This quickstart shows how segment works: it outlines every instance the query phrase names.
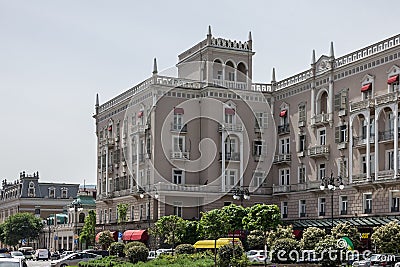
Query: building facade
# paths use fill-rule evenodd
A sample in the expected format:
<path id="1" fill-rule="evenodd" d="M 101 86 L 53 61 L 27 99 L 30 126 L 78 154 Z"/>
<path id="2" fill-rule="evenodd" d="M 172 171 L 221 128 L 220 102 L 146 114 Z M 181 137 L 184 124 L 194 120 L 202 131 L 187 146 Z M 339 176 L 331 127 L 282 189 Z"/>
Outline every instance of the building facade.
<path id="1" fill-rule="evenodd" d="M 95 115 L 98 150 L 97 201 L 97 222 L 100 229 L 116 230 L 118 217 L 117 204 L 126 202 L 129 206 L 126 229 L 146 229 L 161 216 L 175 214 L 186 219 L 196 219 L 201 216 L 201 212 L 233 203 L 240 204 L 244 200 L 244 205 L 265 202 L 266 189 L 263 183 L 274 155 L 265 151 L 269 141 L 271 147 L 275 146 L 275 139 L 266 140 L 263 135 L 267 128 L 268 115 L 272 121 L 271 113 L 266 102 L 270 100 L 261 91 L 271 90 L 270 86 L 251 83 L 253 57 L 251 34 L 246 42 L 228 40 L 213 37 L 210 28 L 206 39 L 179 55 L 177 67 L 178 78 L 158 74 L 156 61 L 154 61 L 153 76 L 110 100 L 100 105 L 97 98 Z"/>
<path id="2" fill-rule="evenodd" d="M 276 82 L 274 69 L 270 83 L 258 84 L 252 82 L 252 35 L 244 43 L 212 37 L 210 29 L 206 39 L 179 55 L 177 78 L 159 75 L 155 63 L 152 77 L 101 105 L 97 98 L 95 119 L 98 142 L 98 188 L 97 207 L 98 223 L 104 227 L 116 220 L 116 204 L 126 201 L 131 207 L 129 219 L 134 227 L 139 228 L 163 215 L 176 214 L 186 218 L 198 218 L 201 212 L 233 202 L 232 195 L 238 189 L 250 189 L 251 201 L 244 201 L 246 206 L 256 202 L 277 204 L 281 209 L 283 219 L 300 229 L 311 225 L 329 228 L 340 221 L 350 221 L 359 227 L 367 240 L 373 227 L 399 216 L 400 183 L 399 178 L 399 104 L 400 36 L 395 36 L 343 56 L 335 57 L 333 42 L 328 54 L 318 57 L 312 52 L 311 65 L 306 71 Z M 189 163 L 213 150 L 196 150 L 204 137 L 210 138 L 216 145 L 216 154 L 221 154 L 221 158 L 210 160 L 209 168 L 191 172 Z M 203 119 L 192 121 L 194 115 L 221 116 L 220 122 Z M 243 105 L 243 99 L 255 101 L 250 113 Z M 210 99 L 220 100 L 223 104 L 219 109 L 210 104 Z M 185 106 L 189 97 L 197 100 Z M 257 99 L 260 91 L 265 98 Z M 166 157 L 163 146 L 169 149 Z M 165 123 L 171 124 L 166 132 Z M 243 120 L 232 119 L 236 115 Z M 263 110 L 262 105 L 271 107 Z"/>
<path id="3" fill-rule="evenodd" d="M 346 55 L 335 58 L 333 43 L 328 55 L 322 55 L 316 60 L 315 51 L 312 55 L 311 67 L 306 71 L 278 82 L 272 80 L 272 103 L 274 116 L 277 126 L 277 145 L 273 168 L 268 176 L 268 181 L 272 181 L 272 195 L 268 197 L 270 202 L 280 205 L 283 219 L 294 224 L 298 228 L 315 225 L 323 227 L 330 227 L 341 221 L 351 221 L 360 228 L 367 246 L 369 246 L 369 238 L 373 226 L 381 225 L 399 215 L 399 140 L 399 94 L 400 36 L 398 35 Z M 332 174 L 335 187 L 326 188 Z M 340 183 L 344 188 L 340 189 Z"/>

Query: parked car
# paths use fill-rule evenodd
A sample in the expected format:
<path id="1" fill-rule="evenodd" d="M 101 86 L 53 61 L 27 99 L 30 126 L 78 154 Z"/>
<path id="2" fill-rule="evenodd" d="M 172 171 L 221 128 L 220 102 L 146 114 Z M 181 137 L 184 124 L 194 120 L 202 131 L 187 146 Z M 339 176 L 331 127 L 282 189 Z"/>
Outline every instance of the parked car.
<path id="1" fill-rule="evenodd" d="M 42 261 L 46 260 L 46 261 L 50 259 L 50 254 L 48 249 L 38 249 L 35 251 L 34 260 L 44 260 Z"/>
<path id="2" fill-rule="evenodd" d="M 50 256 L 51 261 L 52 260 L 56 260 L 60 259 L 60 253 L 57 251 L 53 252 L 52 252 Z"/>
<path id="3" fill-rule="evenodd" d="M 51 262 L 51 267 L 59 267 L 74 266 L 78 265 L 79 262 L 84 262 L 95 259 L 102 258 L 102 256 L 100 255 L 90 253 L 82 252 L 77 252 L 79 253 L 74 253 L 66 256 L 63 258 Z"/>
<path id="4" fill-rule="evenodd" d="M 72 251 L 63 251 L 60 256 L 60 258 L 62 258 L 67 257 L 65 256 L 75 253 Z"/>
<path id="5" fill-rule="evenodd" d="M 100 255 L 104 257 L 109 256 L 109 251 L 107 250 L 101 250 L 90 249 L 82 251 L 85 252 L 95 254 Z"/>
<path id="6" fill-rule="evenodd" d="M 11 254 L 7 253 L 0 253 L 0 258 L 12 258 Z"/>
<path id="7" fill-rule="evenodd" d="M 249 261 L 254 262 L 259 262 L 264 263 L 264 261 L 268 261 L 266 262 L 268 263 L 272 262 L 268 259 L 268 251 L 266 256 L 265 254 L 265 251 L 263 250 L 251 250 L 247 252 L 246 251 L 247 258 L 248 256 Z"/>
<path id="8" fill-rule="evenodd" d="M 33 247 L 22 247 L 17 250 L 21 252 L 22 252 L 25 257 L 25 259 L 30 260 L 28 259 L 32 259 L 34 258 L 35 250 L 34 251 Z"/>
<path id="9" fill-rule="evenodd" d="M 24 259 L 25 261 L 25 257 L 23 253 L 19 251 L 11 251 L 10 254 L 13 258 L 17 258 Z"/>
<path id="10" fill-rule="evenodd" d="M 27 267 L 25 260 L 18 258 L 14 258 L 10 257 L 8 258 L 0 258 L 0 267 Z"/>
<path id="11" fill-rule="evenodd" d="M 172 249 L 160 249 L 156 250 L 156 257 L 162 254 L 172 254 Z"/>

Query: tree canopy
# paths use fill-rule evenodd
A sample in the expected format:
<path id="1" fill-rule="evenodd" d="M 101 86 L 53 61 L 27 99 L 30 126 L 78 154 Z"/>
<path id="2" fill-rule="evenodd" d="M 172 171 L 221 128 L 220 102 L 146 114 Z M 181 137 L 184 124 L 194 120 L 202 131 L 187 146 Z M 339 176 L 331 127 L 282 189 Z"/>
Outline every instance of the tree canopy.
<path id="1" fill-rule="evenodd" d="M 27 240 L 32 239 L 36 239 L 39 235 L 40 232 L 43 228 L 43 224 L 40 218 L 35 217 L 35 215 L 31 213 L 18 213 L 8 217 L 2 225 L 0 229 L 2 229 L 1 240 L 6 244 L 12 246 L 16 245 L 23 239 Z"/>
<path id="2" fill-rule="evenodd" d="M 155 224 L 155 227 L 154 232 L 165 239 L 165 243 L 170 244 L 174 248 L 175 244 L 180 243 L 185 233 L 185 229 L 186 225 L 185 221 L 181 217 L 174 215 L 170 215 L 168 216 L 164 216 L 159 219 Z"/>
<path id="3" fill-rule="evenodd" d="M 96 214 L 94 210 L 90 210 L 88 213 L 88 217 L 87 215 L 85 219 L 84 225 L 80 234 L 80 241 L 81 243 L 86 242 L 86 246 L 93 246 L 95 242 L 95 238 L 96 232 L 95 234 L 96 218 Z"/>
<path id="4" fill-rule="evenodd" d="M 374 228 L 374 232 L 371 237 L 371 238 L 373 242 L 381 253 L 398 253 L 400 250 L 400 226 L 397 221 L 394 221 L 382 226 Z"/>

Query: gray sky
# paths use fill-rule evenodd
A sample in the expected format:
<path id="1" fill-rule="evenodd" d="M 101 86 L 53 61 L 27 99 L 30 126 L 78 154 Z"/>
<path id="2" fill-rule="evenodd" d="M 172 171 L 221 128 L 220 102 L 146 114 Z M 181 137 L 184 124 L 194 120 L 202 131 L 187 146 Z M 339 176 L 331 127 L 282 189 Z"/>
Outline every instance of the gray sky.
<path id="1" fill-rule="evenodd" d="M 92 116 L 94 109 L 95 94 L 99 93 L 101 103 L 138 83 L 151 75 L 153 57 L 157 57 L 159 70 L 170 67 L 177 63 L 177 54 L 205 38 L 209 24 L 214 36 L 247 41 L 248 31 L 252 31 L 254 52 L 255 50 L 253 80 L 257 82 L 270 82 L 271 70 L 275 66 L 278 81 L 310 68 L 312 49 L 316 50 L 317 58 L 322 54 L 328 54 L 330 42 L 334 41 L 336 57 L 341 56 L 399 33 L 400 17 L 398 13 L 399 1 L 391 0 L 374 1 L 370 0 L 254 1 L 213 0 L 191 1 L 133 1 L 71 0 L 65 1 L 43 0 L 32 1 L 0 0 L 0 109 L 3 128 L 0 135 L 0 178 L 17 179 L 20 171 L 40 172 L 42 181 L 72 182 L 81 183 L 96 183 L 96 145 L 94 121 Z"/>

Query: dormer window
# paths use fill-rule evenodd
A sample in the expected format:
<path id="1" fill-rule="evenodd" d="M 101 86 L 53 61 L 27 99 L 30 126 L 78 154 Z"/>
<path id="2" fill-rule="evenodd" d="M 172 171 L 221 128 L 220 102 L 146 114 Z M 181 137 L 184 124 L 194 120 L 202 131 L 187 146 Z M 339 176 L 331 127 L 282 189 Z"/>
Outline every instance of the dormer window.
<path id="1" fill-rule="evenodd" d="M 229 124 L 233 124 L 234 122 L 235 109 L 231 108 L 225 108 L 225 123 Z"/>
<path id="2" fill-rule="evenodd" d="M 68 189 L 64 187 L 62 188 L 61 189 L 61 198 L 68 198 Z"/>
<path id="3" fill-rule="evenodd" d="M 399 75 L 397 74 L 398 75 L 394 75 L 389 77 L 387 82 L 389 86 L 389 92 L 392 92 L 399 91 Z"/>
<path id="4" fill-rule="evenodd" d="M 49 188 L 48 189 L 48 197 L 51 198 L 55 198 L 56 196 L 55 187 L 51 187 Z"/>
<path id="5" fill-rule="evenodd" d="M 28 189 L 28 197 L 35 197 L 35 185 L 33 181 L 32 180 L 29 184 Z"/>

